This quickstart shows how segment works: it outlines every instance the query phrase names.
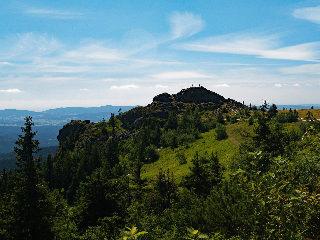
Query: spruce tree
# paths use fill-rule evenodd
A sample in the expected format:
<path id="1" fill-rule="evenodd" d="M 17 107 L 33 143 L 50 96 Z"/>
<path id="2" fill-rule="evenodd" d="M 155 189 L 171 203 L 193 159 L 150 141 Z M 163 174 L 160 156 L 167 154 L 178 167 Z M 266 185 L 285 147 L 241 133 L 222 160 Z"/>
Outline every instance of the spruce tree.
<path id="1" fill-rule="evenodd" d="M 48 212 L 44 186 L 41 182 L 38 175 L 39 172 L 37 168 L 39 160 L 34 159 L 34 154 L 40 150 L 38 140 L 33 139 L 37 132 L 32 132 L 32 126 L 34 125 L 31 117 L 25 117 L 25 127 L 21 128 L 24 135 L 19 135 L 18 140 L 14 143 L 18 146 L 13 149 L 16 153 L 16 163 L 18 167 L 16 177 L 16 186 L 14 192 L 15 210 L 14 212 L 15 224 L 13 235 L 15 239 L 52 239 L 49 221 L 48 220 L 49 216 L 45 216 Z"/>

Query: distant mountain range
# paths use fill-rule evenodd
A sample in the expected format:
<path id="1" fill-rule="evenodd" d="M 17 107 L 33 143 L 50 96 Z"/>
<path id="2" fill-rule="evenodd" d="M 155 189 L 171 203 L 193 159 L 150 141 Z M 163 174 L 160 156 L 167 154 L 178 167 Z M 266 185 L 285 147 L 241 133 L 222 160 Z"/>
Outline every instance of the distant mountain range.
<path id="1" fill-rule="evenodd" d="M 39 112 L 24 110 L 8 109 L 0 110 L 0 126 L 22 126 L 24 123 L 24 119 L 27 115 L 33 117 L 33 121 L 35 124 L 35 126 L 62 126 L 72 120 L 89 120 L 92 122 L 100 122 L 103 118 L 108 120 L 112 112 L 116 115 L 120 112 L 124 112 L 129 110 L 136 106 L 117 106 L 105 105 L 107 106 L 83 108 L 85 107 L 70 107 L 64 108 L 50 109 L 45 111 Z"/>
<path id="2" fill-rule="evenodd" d="M 18 138 L 18 135 L 22 133 L 21 128 L 25 122 L 24 118 L 27 116 L 31 116 L 34 124 L 33 130 L 38 132 L 35 138 L 40 141 L 40 147 L 58 146 L 57 134 L 59 134 L 59 130 L 66 124 L 72 120 L 89 120 L 92 122 L 98 122 L 103 120 L 103 117 L 107 122 L 113 112 L 116 116 L 120 112 L 125 112 L 135 107 L 133 106 L 116 106 L 106 105 L 108 106 L 83 108 L 84 107 L 73 107 L 52 109 L 41 112 L 11 109 L 0 110 L 0 153 L 8 153 L 13 151 L 15 142 Z"/>

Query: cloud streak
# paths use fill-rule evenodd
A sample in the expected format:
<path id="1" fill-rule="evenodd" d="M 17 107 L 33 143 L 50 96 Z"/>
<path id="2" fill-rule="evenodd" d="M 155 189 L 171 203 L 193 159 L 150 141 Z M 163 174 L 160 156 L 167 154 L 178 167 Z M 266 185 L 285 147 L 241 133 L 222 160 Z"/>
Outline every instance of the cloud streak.
<path id="1" fill-rule="evenodd" d="M 278 59 L 289 60 L 312 61 L 318 61 L 320 54 L 320 42 L 314 42 L 308 43 L 292 46 L 280 48 L 277 47 L 277 36 L 255 36 L 247 34 L 229 34 L 216 37 L 209 38 L 201 40 L 191 43 L 186 43 L 178 45 L 174 45 L 175 48 L 180 49 L 192 51 L 208 52 L 217 53 L 223 53 L 247 55 L 253 55 L 261 58 Z"/>
<path id="2" fill-rule="evenodd" d="M 23 92 L 21 90 L 17 89 L 9 89 L 5 90 L 0 90 L 0 92 L 7 93 L 18 93 Z"/>
<path id="3" fill-rule="evenodd" d="M 113 86 L 109 89 L 114 90 L 124 90 L 135 89 L 139 88 L 139 87 L 133 84 L 131 85 L 117 86 Z"/>
<path id="4" fill-rule="evenodd" d="M 213 86 L 215 87 L 222 88 L 220 87 L 225 88 L 231 87 L 227 84 L 221 84 Z"/>
<path id="5" fill-rule="evenodd" d="M 316 75 L 320 75 L 320 64 L 306 64 L 304 65 L 297 66 L 291 67 L 281 68 L 279 69 L 281 73 L 288 74 L 307 74 Z"/>
<path id="6" fill-rule="evenodd" d="M 30 8 L 25 11 L 25 13 L 29 14 L 36 17 L 47 18 L 53 18 L 66 19 L 70 19 L 82 16 L 85 14 L 73 12 L 55 9 L 51 9 L 35 8 Z"/>
<path id="7" fill-rule="evenodd" d="M 318 7 L 310 7 L 298 9 L 294 10 L 293 15 L 296 18 L 307 20 L 315 23 L 320 24 L 320 6 L 316 6 Z"/>
<path id="8" fill-rule="evenodd" d="M 208 78 L 212 76 L 210 76 L 199 73 L 191 71 L 181 71 L 179 72 L 166 72 L 154 75 L 151 76 L 158 79 L 191 79 Z"/>
<path id="9" fill-rule="evenodd" d="M 4 59 L 6 65 L 9 65 L 8 60 L 16 60 L 21 61 L 28 60 L 28 61 L 56 52 L 62 49 L 62 44 L 55 38 L 46 34 L 41 34 L 33 32 L 28 32 L 30 33 L 18 34 L 15 35 L 10 38 L 6 39 L 8 43 L 7 44 L 4 51 L 0 56 L 0 59 Z"/>
<path id="10" fill-rule="evenodd" d="M 199 32 L 203 29 L 204 25 L 204 23 L 200 16 L 195 15 L 191 13 L 186 12 L 184 13 L 174 12 L 170 18 L 171 25 L 172 31 L 172 39 L 175 39 L 183 37 L 188 37 L 193 35 Z"/>

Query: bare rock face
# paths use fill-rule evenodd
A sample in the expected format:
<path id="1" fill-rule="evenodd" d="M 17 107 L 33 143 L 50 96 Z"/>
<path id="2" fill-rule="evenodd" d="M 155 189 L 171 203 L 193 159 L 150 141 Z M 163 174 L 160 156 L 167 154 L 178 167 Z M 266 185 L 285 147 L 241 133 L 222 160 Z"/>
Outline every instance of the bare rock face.
<path id="1" fill-rule="evenodd" d="M 78 130 L 81 130 L 81 132 L 84 132 L 85 130 L 86 125 L 90 123 L 90 120 L 80 121 L 82 120 L 71 120 L 71 122 L 66 124 L 63 128 L 59 130 L 59 134 L 57 137 L 58 141 L 61 142 L 66 141 L 68 136 L 71 134 L 72 134 Z"/>
<path id="2" fill-rule="evenodd" d="M 174 101 L 188 103 L 193 103 L 197 104 L 206 103 L 221 103 L 225 102 L 225 98 L 222 96 L 203 87 L 194 87 L 190 88 L 181 90 L 179 93 L 173 95 L 173 97 Z"/>
<path id="3" fill-rule="evenodd" d="M 166 93 L 161 93 L 163 94 L 160 94 L 156 96 L 153 98 L 153 102 L 159 101 L 160 102 L 171 102 L 172 100 L 172 96 L 170 94 Z"/>

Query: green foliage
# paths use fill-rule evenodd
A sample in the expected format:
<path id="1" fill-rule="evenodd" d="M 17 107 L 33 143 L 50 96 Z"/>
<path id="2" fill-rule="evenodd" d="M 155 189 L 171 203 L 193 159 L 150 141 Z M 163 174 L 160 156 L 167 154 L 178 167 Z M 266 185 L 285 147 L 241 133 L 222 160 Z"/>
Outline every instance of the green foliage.
<path id="1" fill-rule="evenodd" d="M 48 203 L 47 190 L 39 178 L 39 167 L 40 161 L 39 159 L 35 160 L 33 156 L 35 153 L 39 151 L 39 142 L 33 139 L 37 132 L 32 132 L 32 126 L 34 125 L 31 117 L 25 117 L 25 127 L 21 128 L 24 135 L 20 135 L 16 143 L 17 147 L 14 149 L 17 155 L 17 167 L 18 165 L 17 173 L 15 177 L 15 187 L 13 191 L 13 206 L 15 210 L 13 213 L 14 219 L 12 234 L 16 239 L 53 239 L 53 235 L 50 226 L 50 204 Z"/>
<path id="2" fill-rule="evenodd" d="M 92 174 L 88 180 L 88 182 L 82 182 L 79 187 L 76 198 L 74 210 L 74 221 L 76 222 L 78 229 L 84 230 L 91 226 L 95 226 L 102 221 L 106 223 L 104 218 L 110 218 L 114 221 L 108 221 L 109 226 L 105 224 L 105 230 L 108 235 L 112 234 L 115 227 L 121 226 L 121 221 L 119 217 L 124 213 L 125 203 L 125 199 L 123 193 L 127 192 L 127 185 L 125 180 L 117 179 L 119 180 L 108 179 L 108 175 L 100 169 Z"/>
<path id="3" fill-rule="evenodd" d="M 274 104 L 272 104 L 269 109 L 268 112 L 268 116 L 271 118 L 275 116 L 276 116 L 277 112 L 278 114 L 277 106 Z"/>
<path id="4" fill-rule="evenodd" d="M 124 235 L 123 240 L 138 239 L 139 236 L 142 235 L 149 233 L 145 231 L 138 232 L 138 229 L 134 226 L 131 228 L 125 227 L 130 231 L 124 231 Z"/>
<path id="5" fill-rule="evenodd" d="M 205 157 L 200 157 L 198 151 L 192 160 L 191 159 L 192 165 L 190 168 L 191 174 L 185 177 L 183 184 L 184 186 L 200 195 L 208 195 L 215 185 L 217 185 L 222 179 L 222 171 L 223 167 L 220 164 L 217 155 L 212 153 L 210 159 L 206 159 Z"/>
<path id="6" fill-rule="evenodd" d="M 188 235 L 183 238 L 192 240 L 199 239 L 206 239 L 210 237 L 206 236 L 208 235 L 202 234 L 197 230 L 192 229 L 188 228 L 187 229 L 189 233 Z"/>
<path id="7" fill-rule="evenodd" d="M 216 135 L 216 139 L 218 140 L 222 140 L 227 138 L 228 136 L 226 131 L 226 127 L 225 126 L 221 124 L 217 124 L 217 126 L 215 130 Z"/>
<path id="8" fill-rule="evenodd" d="M 220 111 L 216 116 L 216 119 L 217 123 L 224 124 L 225 122 L 223 115 Z"/>
<path id="9" fill-rule="evenodd" d="M 201 113 L 191 104 L 179 113 L 172 112 L 166 122 L 151 118 L 145 120 L 144 125 L 126 138 L 126 133 L 119 133 L 121 126 L 116 117 L 107 123 L 86 124 L 79 122 L 78 128 L 70 133 L 66 140 L 61 142 L 57 153 L 53 156 L 49 155 L 43 164 L 32 155 L 38 150 L 38 142 L 33 140 L 31 117 L 27 118 L 23 133 L 17 141 L 17 159 L 19 168 L 15 174 L 2 170 L 0 177 L 0 239 L 9 239 L 196 239 L 317 239 L 320 228 L 320 186 L 319 182 L 320 162 L 320 125 L 310 114 L 310 121 L 297 123 L 297 112 L 276 113 L 276 106 L 269 107 L 265 101 L 260 111 L 255 110 L 249 118 L 249 111 L 241 110 L 225 124 L 217 123 L 217 118 L 210 118 L 210 112 Z M 234 121 L 234 119 L 248 117 L 248 124 L 244 121 Z M 135 226 L 124 231 L 124 226 Z M 227 116 L 227 108 L 223 112 Z M 280 120 L 284 116 L 285 121 Z"/>
<path id="10" fill-rule="evenodd" d="M 264 114 L 267 112 L 269 108 L 269 105 L 266 99 L 265 101 L 264 99 L 263 103 L 259 108 L 260 111 Z"/>
<path id="11" fill-rule="evenodd" d="M 237 115 L 233 115 L 230 120 L 231 123 L 236 123 L 238 118 L 238 116 Z"/>
<path id="12" fill-rule="evenodd" d="M 178 152 L 176 155 L 176 156 L 178 160 L 180 165 L 185 164 L 187 163 L 187 159 L 184 153 L 182 152 Z"/>
<path id="13" fill-rule="evenodd" d="M 298 121 L 298 117 L 299 117 L 298 113 L 296 110 L 292 111 L 291 109 L 287 112 L 283 112 L 279 114 L 278 113 L 275 117 L 275 120 L 280 123 L 289 123 L 296 122 Z"/>

